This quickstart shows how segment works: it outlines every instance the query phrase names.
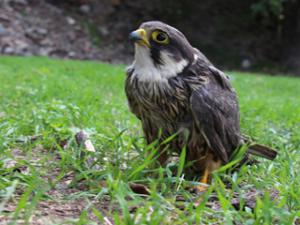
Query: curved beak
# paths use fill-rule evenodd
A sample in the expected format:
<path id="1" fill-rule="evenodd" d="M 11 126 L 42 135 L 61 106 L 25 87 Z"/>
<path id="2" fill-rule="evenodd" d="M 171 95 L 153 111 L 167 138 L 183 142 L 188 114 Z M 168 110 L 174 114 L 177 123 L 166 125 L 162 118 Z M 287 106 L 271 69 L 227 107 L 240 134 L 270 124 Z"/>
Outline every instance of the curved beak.
<path id="1" fill-rule="evenodd" d="M 138 44 L 139 45 L 143 46 L 150 47 L 150 46 L 149 42 L 147 38 L 147 32 L 143 29 L 139 29 L 134 31 L 129 34 L 129 40 L 130 40 Z"/>

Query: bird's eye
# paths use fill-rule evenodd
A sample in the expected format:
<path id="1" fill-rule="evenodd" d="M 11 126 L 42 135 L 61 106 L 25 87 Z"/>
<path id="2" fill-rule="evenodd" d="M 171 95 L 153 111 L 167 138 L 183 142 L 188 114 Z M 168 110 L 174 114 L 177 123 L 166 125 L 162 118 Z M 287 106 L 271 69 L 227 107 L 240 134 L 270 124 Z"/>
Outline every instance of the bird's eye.
<path id="1" fill-rule="evenodd" d="M 168 35 L 164 32 L 160 31 L 154 31 L 152 34 L 152 39 L 156 42 L 162 44 L 167 44 L 169 43 L 169 39 Z"/>

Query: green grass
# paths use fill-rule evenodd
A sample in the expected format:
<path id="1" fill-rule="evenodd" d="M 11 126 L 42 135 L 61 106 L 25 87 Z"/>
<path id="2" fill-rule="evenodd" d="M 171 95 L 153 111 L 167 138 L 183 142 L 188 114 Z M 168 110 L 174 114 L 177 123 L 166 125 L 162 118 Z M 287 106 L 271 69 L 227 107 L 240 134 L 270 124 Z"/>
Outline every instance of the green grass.
<path id="1" fill-rule="evenodd" d="M 169 168 L 154 168 L 150 165 L 154 159 L 146 153 L 155 151 L 156 145 L 145 146 L 138 120 L 129 112 L 124 93 L 124 66 L 112 65 L 90 62 L 52 60 L 45 58 L 36 58 L 0 57 L 0 223 L 19 224 L 17 223 L 42 224 L 95 224 L 99 223 L 126 224 L 286 224 L 299 223 L 300 209 L 300 80 L 296 78 L 263 76 L 259 74 L 229 73 L 239 96 L 241 112 L 241 124 L 243 132 L 251 136 L 260 142 L 278 149 L 280 155 L 272 162 L 263 160 L 260 164 L 251 167 L 243 166 L 241 170 L 230 173 L 214 173 L 215 179 L 199 206 L 194 207 L 195 196 L 184 188 L 192 184 L 179 173 L 176 178 L 172 176 Z M 87 152 L 75 144 L 74 135 L 79 129 L 88 132 L 97 152 Z M 129 187 L 130 182 L 147 184 L 151 192 L 151 196 L 145 197 L 132 192 Z M 247 206 L 248 196 L 253 189 L 255 194 L 256 204 L 253 209 Z M 241 209 L 246 204 L 245 210 L 236 210 L 230 202 L 233 198 L 238 199 Z M 218 208 L 212 208 L 207 199 L 212 195 L 219 198 L 212 203 Z M 36 135 L 40 137 L 32 142 L 29 138 Z M 179 194 L 185 201 L 175 201 Z M 87 162 L 89 158 L 94 158 L 93 165 Z M 226 188 L 224 181 L 231 184 L 231 188 Z M 68 144 L 62 147 L 63 140 L 67 140 Z M 183 165 L 179 163 L 179 172 Z"/>

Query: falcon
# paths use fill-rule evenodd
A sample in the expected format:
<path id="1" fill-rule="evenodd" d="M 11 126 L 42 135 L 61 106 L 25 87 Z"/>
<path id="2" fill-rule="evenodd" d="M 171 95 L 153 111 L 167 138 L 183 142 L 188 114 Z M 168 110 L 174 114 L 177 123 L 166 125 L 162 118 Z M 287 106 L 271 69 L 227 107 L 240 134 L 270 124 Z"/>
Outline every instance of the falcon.
<path id="1" fill-rule="evenodd" d="M 161 143 L 157 158 L 160 165 L 164 166 L 173 152 L 180 153 L 184 147 L 186 150 L 186 162 L 191 164 L 190 170 L 201 177 L 200 183 L 209 184 L 212 171 L 229 162 L 234 151 L 245 144 L 245 140 L 240 131 L 238 98 L 227 76 L 213 65 L 200 51 L 192 46 L 180 31 L 162 22 L 156 21 L 142 23 L 140 27 L 129 35 L 129 39 L 134 42 L 135 48 L 134 60 L 127 70 L 125 85 L 125 91 L 131 111 L 141 122 L 146 141 L 149 144 L 157 140 Z M 277 152 L 263 145 L 254 144 L 249 146 L 245 158 L 251 153 L 269 159 L 274 159 Z M 196 191 L 203 191 L 203 185 L 196 186 Z"/>

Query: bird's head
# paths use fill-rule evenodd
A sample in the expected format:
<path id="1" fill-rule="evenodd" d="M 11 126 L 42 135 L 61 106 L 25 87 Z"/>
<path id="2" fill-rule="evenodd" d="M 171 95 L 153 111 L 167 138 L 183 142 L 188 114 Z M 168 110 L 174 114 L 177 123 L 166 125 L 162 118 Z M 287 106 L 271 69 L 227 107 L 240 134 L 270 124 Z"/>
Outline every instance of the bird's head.
<path id="1" fill-rule="evenodd" d="M 144 22 L 137 30 L 130 33 L 129 39 L 135 43 L 135 58 L 133 66 L 138 72 L 139 76 L 143 76 L 143 79 L 150 80 L 175 76 L 184 70 L 184 68 L 191 63 L 194 59 L 195 50 L 190 44 L 182 33 L 176 29 L 164 23 L 157 21 Z"/>

